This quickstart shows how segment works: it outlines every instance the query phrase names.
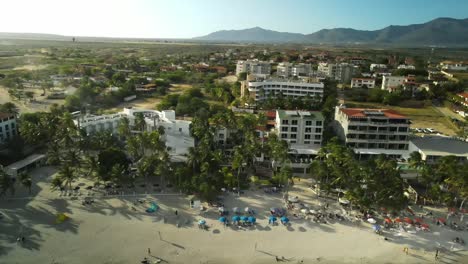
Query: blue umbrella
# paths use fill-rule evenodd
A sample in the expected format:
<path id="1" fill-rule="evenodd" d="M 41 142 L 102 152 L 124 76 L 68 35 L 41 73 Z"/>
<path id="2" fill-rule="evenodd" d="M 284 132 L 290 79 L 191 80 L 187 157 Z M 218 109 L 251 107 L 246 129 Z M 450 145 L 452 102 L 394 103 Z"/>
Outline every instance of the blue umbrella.
<path id="1" fill-rule="evenodd" d="M 220 217 L 219 220 L 221 223 L 225 223 L 227 219 L 225 218 L 227 217 Z"/>
<path id="2" fill-rule="evenodd" d="M 289 221 L 289 220 L 286 216 L 282 216 L 284 217 L 281 217 L 281 221 L 285 223 L 288 223 Z"/>
<path id="3" fill-rule="evenodd" d="M 243 221 L 248 221 L 248 217 L 246 216 L 242 216 L 239 218 Z"/>
<path id="4" fill-rule="evenodd" d="M 242 219 L 238 216 L 236 215 L 232 217 L 232 221 L 235 222 L 241 221 L 239 220 Z"/>
<path id="5" fill-rule="evenodd" d="M 255 223 L 256 222 L 256 218 L 252 216 L 250 216 L 249 218 L 248 216 L 248 221 L 251 223 Z"/>
<path id="6" fill-rule="evenodd" d="M 270 216 L 269 219 L 269 221 L 274 222 L 278 219 L 274 216 Z"/>
<path id="7" fill-rule="evenodd" d="M 378 231 L 382 230 L 381 229 L 381 226 L 377 224 L 376 224 L 372 226 L 373 230 Z"/>
<path id="8" fill-rule="evenodd" d="M 202 225 L 206 224 L 206 221 L 202 219 L 203 220 L 199 220 L 199 224 Z"/>

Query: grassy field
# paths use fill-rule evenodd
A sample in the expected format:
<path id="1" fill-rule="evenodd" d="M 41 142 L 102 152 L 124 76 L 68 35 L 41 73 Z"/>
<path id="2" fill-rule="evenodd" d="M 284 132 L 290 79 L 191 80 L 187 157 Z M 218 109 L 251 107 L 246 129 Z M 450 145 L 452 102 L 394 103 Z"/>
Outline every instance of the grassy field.
<path id="1" fill-rule="evenodd" d="M 352 102 L 346 102 L 354 105 L 352 106 L 372 108 L 387 109 L 391 109 L 399 112 L 404 115 L 408 116 L 412 121 L 411 128 L 432 128 L 444 134 L 449 135 L 456 135 L 457 129 L 451 122 L 449 118 L 445 116 L 440 112 L 432 106 L 421 108 L 412 108 L 393 106 L 388 106 L 376 103 L 372 103 Z"/>

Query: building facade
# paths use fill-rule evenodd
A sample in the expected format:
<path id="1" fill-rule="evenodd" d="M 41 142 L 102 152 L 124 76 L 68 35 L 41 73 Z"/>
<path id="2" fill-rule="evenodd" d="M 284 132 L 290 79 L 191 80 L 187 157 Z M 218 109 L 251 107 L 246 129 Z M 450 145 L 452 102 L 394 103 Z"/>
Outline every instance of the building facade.
<path id="1" fill-rule="evenodd" d="M 434 163 L 442 157 L 447 156 L 455 156 L 459 162 L 468 162 L 468 142 L 453 138 L 448 137 L 436 136 L 425 136 L 423 137 L 414 137 L 410 139 L 409 146 L 409 153 L 416 151 L 421 154 L 421 159 L 425 161 L 430 164 Z"/>
<path id="2" fill-rule="evenodd" d="M 349 147 L 353 148 L 355 152 L 361 155 L 366 155 L 385 154 L 396 158 L 400 158 L 407 155 L 409 142 L 410 126 L 410 119 L 395 111 L 386 109 L 371 109 L 349 108 L 336 107 L 335 114 L 335 129 L 337 134 Z"/>
<path id="3" fill-rule="evenodd" d="M 309 96 L 312 98 L 322 98 L 323 94 L 324 86 L 323 82 L 308 82 L 297 80 L 290 80 L 266 78 L 258 78 L 249 76 L 247 81 L 241 82 L 241 97 L 250 97 L 256 102 L 265 100 L 270 97 L 274 97 L 280 94 L 284 96 L 290 96 L 296 98 L 301 98 Z"/>
<path id="4" fill-rule="evenodd" d="M 387 69 L 387 65 L 385 64 L 371 64 L 370 66 L 370 70 L 371 72 L 378 71 L 385 71 Z"/>
<path id="5" fill-rule="evenodd" d="M 368 88 L 374 88 L 375 86 L 375 79 L 371 78 L 352 78 L 351 83 L 351 88 L 360 88 L 364 86 Z"/>
<path id="6" fill-rule="evenodd" d="M 324 120 L 323 116 L 320 112 L 308 111 L 286 110 L 276 110 L 276 119 L 275 130 L 277 131 L 279 138 L 288 142 L 292 146 L 296 146 L 300 145 L 305 146 L 320 146 L 322 141 L 323 126 Z"/>
<path id="7" fill-rule="evenodd" d="M 271 72 L 271 64 L 268 62 L 261 61 L 255 60 L 240 60 L 237 62 L 236 69 L 236 75 L 238 75 L 242 73 L 245 73 L 257 75 L 269 75 Z"/>
<path id="8" fill-rule="evenodd" d="M 277 67 L 277 76 L 285 78 L 294 77 L 305 76 L 309 76 L 312 72 L 312 68 L 311 64 L 303 64 L 305 63 L 294 64 L 286 62 L 282 63 L 279 63 Z"/>
<path id="9" fill-rule="evenodd" d="M 18 130 L 17 129 L 17 122 L 16 117 L 14 114 L 4 113 L 0 113 L 0 144 L 2 144 L 6 142 L 17 134 Z"/>
<path id="10" fill-rule="evenodd" d="M 321 62 L 318 66 L 318 72 L 330 78 L 340 82 L 341 83 L 349 83 L 352 77 L 359 73 L 359 67 L 351 64 L 345 63 L 335 64 L 331 63 L 327 63 Z"/>
<path id="11" fill-rule="evenodd" d="M 163 137 L 167 146 L 170 150 L 169 155 L 174 156 L 186 155 L 189 148 L 194 146 L 194 140 L 190 133 L 190 121 L 176 119 L 175 110 L 166 110 L 160 111 L 145 109 L 124 108 L 123 111 L 116 114 L 95 116 L 91 115 L 80 117 L 74 120 L 75 125 L 79 128 L 83 130 L 88 134 L 104 131 L 108 131 L 112 133 L 118 134 L 118 128 L 120 123 L 123 118 L 128 118 L 130 126 L 130 128 L 134 127 L 137 114 L 143 114 L 147 132 L 157 130 L 161 127 L 164 128 L 165 133 Z"/>

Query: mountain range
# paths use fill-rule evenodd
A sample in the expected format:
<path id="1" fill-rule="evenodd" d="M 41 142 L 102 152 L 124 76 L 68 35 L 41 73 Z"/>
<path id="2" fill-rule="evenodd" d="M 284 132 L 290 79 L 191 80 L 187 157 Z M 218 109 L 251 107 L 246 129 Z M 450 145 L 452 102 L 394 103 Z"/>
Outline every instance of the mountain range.
<path id="1" fill-rule="evenodd" d="M 459 46 L 468 44 L 468 18 L 464 19 L 444 18 L 438 18 L 426 23 L 401 26 L 389 26 L 382 29 L 370 31 L 345 28 L 323 29 L 311 34 L 305 34 L 273 31 L 257 27 L 240 30 L 223 30 L 214 32 L 205 36 L 193 38 L 195 40 L 218 42 L 241 42 L 264 43 L 299 43 L 322 44 L 384 44 L 407 45 L 438 45 Z"/>

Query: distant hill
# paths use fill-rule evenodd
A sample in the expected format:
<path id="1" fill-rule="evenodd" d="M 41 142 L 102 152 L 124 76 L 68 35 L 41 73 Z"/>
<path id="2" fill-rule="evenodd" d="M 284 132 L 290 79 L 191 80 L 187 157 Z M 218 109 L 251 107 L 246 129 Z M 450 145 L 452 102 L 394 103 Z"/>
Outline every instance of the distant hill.
<path id="1" fill-rule="evenodd" d="M 0 32 L 0 39 L 20 39 L 41 40 L 69 40 L 72 38 L 70 37 L 53 34 L 32 33 L 14 33 Z"/>
<path id="2" fill-rule="evenodd" d="M 252 42 L 291 43 L 332 44 L 349 44 L 353 43 L 372 44 L 424 45 L 455 45 L 459 46 L 468 44 L 468 19 L 438 18 L 426 23 L 403 26 L 391 26 L 378 30 L 370 31 L 347 28 L 323 29 L 311 34 L 304 34 L 273 31 L 257 27 L 243 30 L 225 30 L 214 32 L 205 36 L 194 38 L 196 40 L 211 41 L 234 42 Z"/>

